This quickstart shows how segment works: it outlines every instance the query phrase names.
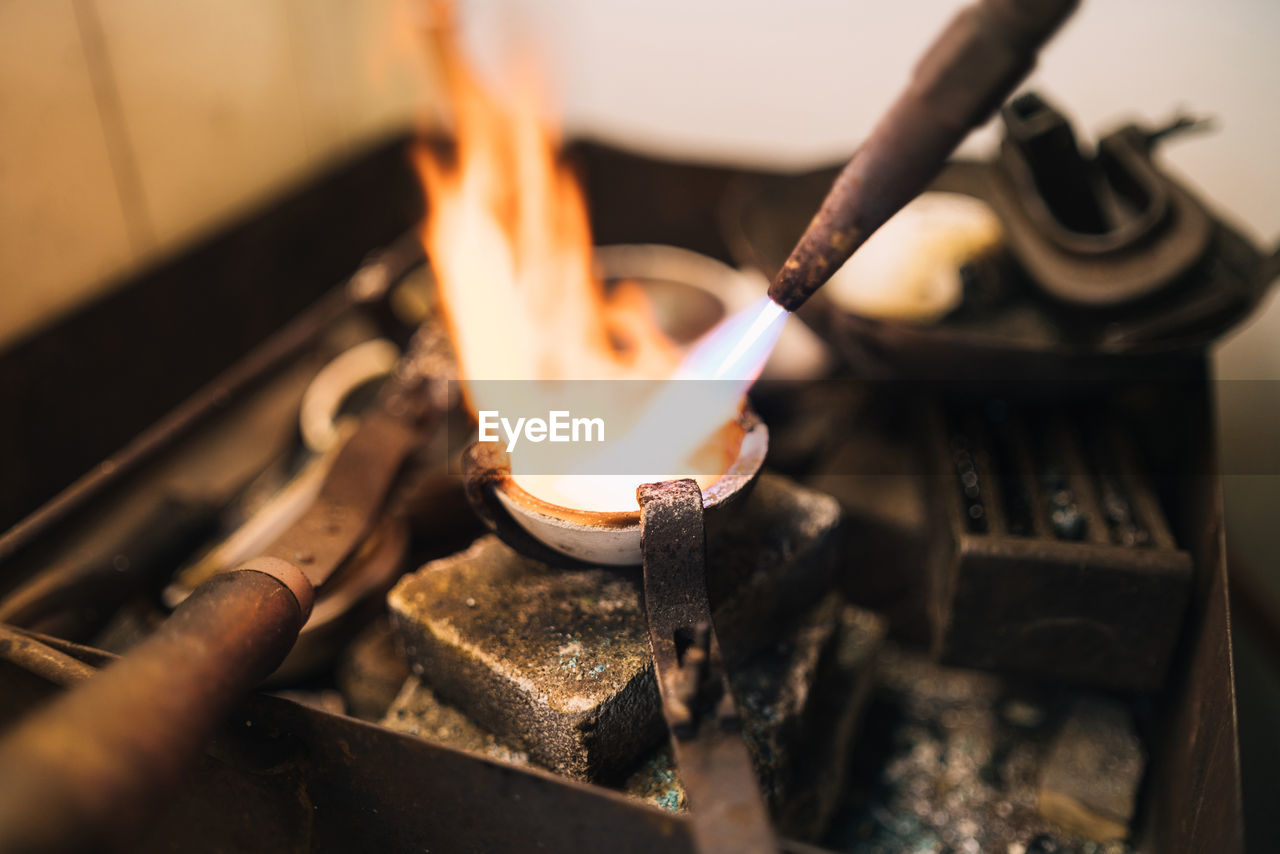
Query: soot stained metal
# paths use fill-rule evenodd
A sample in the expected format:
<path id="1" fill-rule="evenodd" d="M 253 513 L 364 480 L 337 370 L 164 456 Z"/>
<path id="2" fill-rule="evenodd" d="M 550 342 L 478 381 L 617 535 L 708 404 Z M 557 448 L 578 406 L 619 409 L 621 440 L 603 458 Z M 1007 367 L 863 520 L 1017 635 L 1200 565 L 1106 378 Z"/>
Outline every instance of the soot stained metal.
<path id="1" fill-rule="evenodd" d="M 958 13 L 919 61 L 909 83 L 839 174 L 824 201 L 771 285 L 769 294 L 776 303 L 791 311 L 798 309 L 870 235 L 923 189 L 938 173 L 951 153 L 971 130 L 983 123 L 1034 66 L 1037 52 L 1074 10 L 1078 0 L 981 0 Z"/>
<path id="2" fill-rule="evenodd" d="M 642 485 L 636 492 L 640 504 L 645 603 L 656 677 L 679 775 L 688 793 L 695 845 L 701 854 L 765 854 L 778 851 L 747 748 L 740 731 L 741 725 L 711 615 L 706 582 L 706 544 L 701 491 L 695 481 L 688 479 Z"/>
<path id="3" fill-rule="evenodd" d="M 339 453 L 314 503 L 261 556 L 205 582 L 145 641 L 100 676 L 61 697 L 40 716 L 28 718 L 0 743 L 0 850 L 79 850 L 111 842 L 124 846 L 145 826 L 151 806 L 178 780 L 233 704 L 283 662 L 311 613 L 317 592 L 338 572 L 395 503 L 398 477 L 439 410 L 441 382 L 422 370 L 433 363 L 431 334 L 423 329 L 372 411 Z M 67 752 L 66 744 L 92 745 L 83 751 Z"/>

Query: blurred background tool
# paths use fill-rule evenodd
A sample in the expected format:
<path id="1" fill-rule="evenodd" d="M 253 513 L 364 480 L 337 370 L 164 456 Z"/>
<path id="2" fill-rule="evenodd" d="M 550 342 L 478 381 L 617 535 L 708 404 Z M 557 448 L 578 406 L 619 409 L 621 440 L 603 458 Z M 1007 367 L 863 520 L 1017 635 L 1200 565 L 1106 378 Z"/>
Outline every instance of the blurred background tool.
<path id="1" fill-rule="evenodd" d="M 429 336 L 421 334 L 382 392 L 379 402 L 339 450 L 313 502 L 258 556 L 201 584 L 154 633 L 95 678 L 62 696 L 41 715 L 29 718 L 0 741 L 0 851 L 127 850 L 236 702 L 278 667 L 293 646 L 327 584 L 352 563 L 368 539 L 404 543 L 386 531 L 385 516 L 398 510 L 395 488 L 404 465 L 418 449 L 433 413 L 432 378 L 419 372 Z"/>

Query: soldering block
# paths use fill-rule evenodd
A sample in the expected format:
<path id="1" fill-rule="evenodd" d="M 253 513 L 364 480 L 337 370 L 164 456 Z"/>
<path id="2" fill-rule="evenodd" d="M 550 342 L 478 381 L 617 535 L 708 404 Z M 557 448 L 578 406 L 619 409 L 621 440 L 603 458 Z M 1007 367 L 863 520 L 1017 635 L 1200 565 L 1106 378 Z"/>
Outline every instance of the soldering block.
<path id="1" fill-rule="evenodd" d="M 388 604 L 411 665 L 440 695 L 485 729 L 528 752 L 535 761 L 575 778 L 594 779 L 620 771 L 661 740 L 663 730 L 642 603 L 642 576 L 639 568 L 560 568 L 526 558 L 490 534 L 459 554 L 440 559 L 405 577 L 389 595 Z M 837 533 L 842 515 L 835 500 L 783 478 L 765 474 L 748 497 L 720 515 L 726 524 L 708 522 L 708 584 L 718 636 L 731 667 L 779 639 L 832 583 L 839 555 Z"/>
<path id="2" fill-rule="evenodd" d="M 806 616 L 786 638 L 733 671 L 731 681 L 742 719 L 743 732 L 776 825 L 783 834 L 802 839 L 816 839 L 824 831 L 838 805 L 854 735 L 873 684 L 875 658 L 886 633 L 886 623 L 877 615 L 845 604 L 838 595 L 830 594 Z"/>
<path id="3" fill-rule="evenodd" d="M 707 515 L 708 561 L 708 587 L 717 633 L 726 659 L 731 666 L 745 661 L 753 654 L 769 646 L 835 584 L 841 569 L 843 516 L 838 501 L 823 493 L 806 488 L 783 476 L 763 472 L 749 495 L 740 503 Z"/>
<path id="4" fill-rule="evenodd" d="M 522 766 L 530 764 L 528 756 L 524 751 L 511 747 L 477 725 L 457 709 L 441 701 L 429 687 L 416 677 L 411 676 L 407 680 L 381 720 L 381 725 L 389 729 L 413 735 L 465 752 Z"/>
<path id="5" fill-rule="evenodd" d="M 624 768 L 660 740 L 663 732 L 643 610 L 639 569 L 556 568 L 522 556 L 490 534 L 464 552 L 432 562 L 401 580 L 389 595 L 388 604 L 411 665 L 445 701 L 454 704 L 474 722 L 554 770 L 579 779 L 592 779 Z"/>
<path id="6" fill-rule="evenodd" d="M 837 807 L 853 737 L 873 683 L 875 658 L 885 634 L 885 622 L 873 613 L 845 605 L 837 595 L 830 595 L 808 613 L 787 637 L 731 672 L 731 680 L 742 722 L 742 730 L 761 787 L 779 830 L 793 838 L 819 838 Z M 687 797 L 667 744 L 646 757 L 623 784 L 623 791 L 674 812 L 685 808 Z"/>
<path id="7" fill-rule="evenodd" d="M 478 756 L 523 766 L 531 765 L 528 754 L 503 742 L 476 724 L 456 708 L 441 701 L 431 689 L 417 677 L 410 676 L 380 722 L 386 728 L 412 735 Z M 623 792 L 661 808 L 673 811 L 683 811 L 687 805 L 687 795 L 677 776 L 669 745 L 664 743 L 654 748 L 638 763 L 621 784 Z"/>

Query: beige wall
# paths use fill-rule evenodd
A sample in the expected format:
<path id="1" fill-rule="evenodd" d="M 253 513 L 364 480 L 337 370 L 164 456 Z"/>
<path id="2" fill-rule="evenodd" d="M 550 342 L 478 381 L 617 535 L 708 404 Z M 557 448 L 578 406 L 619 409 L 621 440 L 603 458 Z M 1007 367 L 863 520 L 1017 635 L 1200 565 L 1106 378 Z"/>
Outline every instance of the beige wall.
<path id="1" fill-rule="evenodd" d="M 154 259 L 295 182 L 365 140 L 407 121 L 426 89 L 397 31 L 398 0 L 0 0 L 0 347 L 108 286 L 138 265 Z"/>
<path id="2" fill-rule="evenodd" d="M 379 132 L 407 121 L 429 88 L 399 25 L 413 0 L 0 0 L 0 346 L 218 223 L 226 221 Z M 962 0 L 910 0 L 898 6 L 818 0 L 715 0 L 461 0 L 467 43 L 490 66 L 512 33 L 537 41 L 570 127 L 636 146 L 778 166 L 824 162 L 851 150 L 905 78 L 915 56 Z M 1260 240 L 1280 234 L 1279 112 L 1269 108 L 1280 6 L 1272 0 L 1168 0 L 1157 15 L 1147 0 L 1087 3 L 1045 55 L 1035 79 L 1090 129 L 1135 112 L 1157 120 L 1181 105 L 1217 116 L 1218 132 L 1170 147 L 1165 159 Z M 1280 376 L 1280 307 L 1273 304 L 1247 335 L 1223 348 L 1223 376 Z M 970 141 L 971 149 L 991 145 L 989 131 Z"/>

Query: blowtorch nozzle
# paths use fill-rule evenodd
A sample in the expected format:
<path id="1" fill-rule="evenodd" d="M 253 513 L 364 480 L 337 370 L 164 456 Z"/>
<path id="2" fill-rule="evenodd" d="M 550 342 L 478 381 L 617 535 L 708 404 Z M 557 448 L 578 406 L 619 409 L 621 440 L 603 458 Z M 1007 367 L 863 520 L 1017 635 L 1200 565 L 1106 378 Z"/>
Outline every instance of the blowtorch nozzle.
<path id="1" fill-rule="evenodd" d="M 768 296 L 789 312 L 798 309 L 875 230 L 926 187 L 970 130 L 984 122 L 1033 67 L 1038 51 L 1077 6 L 1078 0 L 980 0 L 957 14 L 920 59 L 910 82 L 838 176 L 819 209 L 771 285 Z"/>

